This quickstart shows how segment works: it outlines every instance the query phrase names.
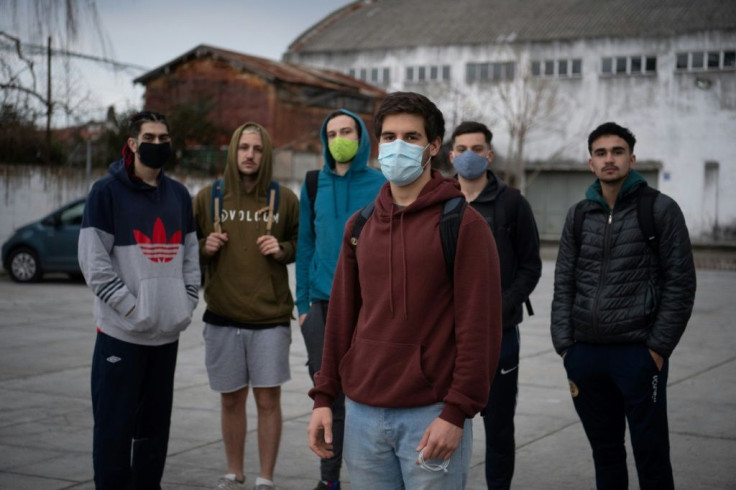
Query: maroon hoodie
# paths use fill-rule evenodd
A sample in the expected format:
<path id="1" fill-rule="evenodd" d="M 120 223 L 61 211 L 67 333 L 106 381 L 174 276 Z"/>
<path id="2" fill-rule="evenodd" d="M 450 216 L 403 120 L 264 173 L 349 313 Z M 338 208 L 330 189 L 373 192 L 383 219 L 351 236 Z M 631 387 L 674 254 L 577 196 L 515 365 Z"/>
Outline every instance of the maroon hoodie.
<path id="1" fill-rule="evenodd" d="M 493 373 L 498 361 L 502 328 L 500 276 L 496 245 L 486 221 L 469 206 L 465 209 L 458 236 L 453 281 L 447 276 L 439 229 L 439 222 L 443 206 L 448 199 L 462 195 L 456 182 L 434 172 L 414 203 L 402 209 L 393 204 L 389 183 L 383 186 L 376 200 L 374 213 L 366 222 L 356 247 L 350 244 L 351 232 L 357 214 L 352 216 L 346 225 L 341 254 L 334 279 L 327 321 L 322 367 L 315 377 L 315 387 L 310 391 L 315 408 L 330 406 L 341 388 L 350 399 L 363 404 L 386 408 L 415 407 L 444 402 L 441 418 L 460 427 L 485 406 Z"/>

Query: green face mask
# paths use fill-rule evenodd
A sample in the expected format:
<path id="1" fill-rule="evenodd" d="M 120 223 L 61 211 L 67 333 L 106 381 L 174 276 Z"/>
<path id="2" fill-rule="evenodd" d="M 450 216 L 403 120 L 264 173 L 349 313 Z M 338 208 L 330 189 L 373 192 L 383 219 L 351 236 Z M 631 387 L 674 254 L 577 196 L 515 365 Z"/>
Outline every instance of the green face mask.
<path id="1" fill-rule="evenodd" d="M 358 151 L 359 143 L 357 140 L 347 139 L 339 137 L 335 137 L 328 145 L 330 152 L 336 162 L 341 163 L 349 162 L 354 158 Z"/>

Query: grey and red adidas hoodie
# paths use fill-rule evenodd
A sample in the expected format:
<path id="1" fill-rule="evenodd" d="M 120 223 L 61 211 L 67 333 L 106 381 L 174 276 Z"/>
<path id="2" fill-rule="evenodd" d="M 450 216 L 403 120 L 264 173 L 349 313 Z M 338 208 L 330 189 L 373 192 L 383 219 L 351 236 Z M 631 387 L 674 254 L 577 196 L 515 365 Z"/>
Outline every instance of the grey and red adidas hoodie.
<path id="1" fill-rule="evenodd" d="M 161 345 L 174 342 L 191 321 L 193 311 L 197 305 L 200 280 L 199 255 L 190 194 L 183 185 L 161 174 L 156 188 L 149 186 L 133 174 L 133 154 L 126 146 L 123 150 L 123 158 L 109 166 L 109 174 L 94 184 L 87 198 L 79 240 L 78 255 L 80 266 L 87 283 L 95 294 L 94 318 L 99 330 L 119 340 L 142 345 Z"/>

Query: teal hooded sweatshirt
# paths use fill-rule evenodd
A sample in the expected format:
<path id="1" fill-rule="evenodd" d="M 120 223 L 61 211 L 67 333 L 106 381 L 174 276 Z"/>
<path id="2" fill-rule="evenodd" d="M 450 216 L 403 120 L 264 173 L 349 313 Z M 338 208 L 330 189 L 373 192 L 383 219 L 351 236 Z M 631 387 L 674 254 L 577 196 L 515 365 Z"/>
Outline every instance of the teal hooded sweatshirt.
<path id="1" fill-rule="evenodd" d="M 324 164 L 318 176 L 318 189 L 314 205 L 314 215 L 310 204 L 305 181 L 302 186 L 300 197 L 300 221 L 296 259 L 297 299 L 296 303 L 299 315 L 308 313 L 310 304 L 317 300 L 329 300 L 335 270 L 340 251 L 345 224 L 350 216 L 370 202 L 374 200 L 385 180 L 381 172 L 367 165 L 371 151 L 370 136 L 366 127 L 360 117 L 344 108 L 339 111 L 355 119 L 360 131 L 359 149 L 346 174 L 341 176 L 335 172 L 335 161 L 328 148 L 326 129 L 329 116 L 324 120 L 320 133 L 323 148 Z"/>

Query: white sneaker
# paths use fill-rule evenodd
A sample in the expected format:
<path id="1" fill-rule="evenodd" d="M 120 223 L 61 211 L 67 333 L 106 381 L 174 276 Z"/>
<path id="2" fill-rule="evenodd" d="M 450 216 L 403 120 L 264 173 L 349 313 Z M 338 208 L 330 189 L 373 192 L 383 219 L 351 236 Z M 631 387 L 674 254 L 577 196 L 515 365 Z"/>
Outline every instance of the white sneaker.
<path id="1" fill-rule="evenodd" d="M 245 488 L 245 480 L 241 481 L 238 481 L 235 474 L 230 473 L 220 478 L 216 487 L 215 486 L 216 490 L 237 490 Z"/>
<path id="2" fill-rule="evenodd" d="M 259 477 L 255 480 L 254 490 L 275 490 L 275 486 L 273 482 L 269 480 Z"/>

